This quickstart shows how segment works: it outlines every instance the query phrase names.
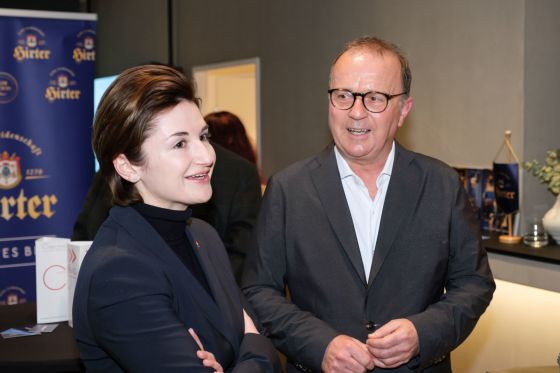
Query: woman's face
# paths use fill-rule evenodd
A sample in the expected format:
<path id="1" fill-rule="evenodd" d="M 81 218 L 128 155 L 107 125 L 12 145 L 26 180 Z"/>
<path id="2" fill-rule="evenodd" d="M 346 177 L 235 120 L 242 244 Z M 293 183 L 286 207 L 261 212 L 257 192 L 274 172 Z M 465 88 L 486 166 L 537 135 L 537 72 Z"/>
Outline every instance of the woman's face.
<path id="1" fill-rule="evenodd" d="M 151 132 L 141 147 L 145 157 L 145 163 L 141 166 L 134 166 L 139 175 L 139 179 L 135 186 L 146 204 L 174 210 L 184 210 L 190 205 L 208 201 L 212 194 L 210 180 L 215 160 L 215 152 L 208 140 L 208 128 L 197 106 L 189 101 L 183 101 L 174 107 L 159 114 L 155 119 L 155 123 Z"/>

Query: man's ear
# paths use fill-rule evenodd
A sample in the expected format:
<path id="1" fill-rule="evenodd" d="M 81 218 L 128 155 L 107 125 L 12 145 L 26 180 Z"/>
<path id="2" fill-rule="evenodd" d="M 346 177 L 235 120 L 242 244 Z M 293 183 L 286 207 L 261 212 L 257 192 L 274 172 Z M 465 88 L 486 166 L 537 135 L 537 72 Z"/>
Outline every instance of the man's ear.
<path id="1" fill-rule="evenodd" d="M 113 159 L 113 165 L 117 173 L 124 179 L 132 183 L 135 183 L 139 181 L 141 176 L 140 168 L 132 164 L 125 155 L 121 153 L 117 157 Z"/>
<path id="2" fill-rule="evenodd" d="M 403 125 L 404 121 L 410 112 L 413 106 L 413 98 L 410 96 L 405 99 L 400 109 L 401 111 L 398 126 L 399 128 Z"/>

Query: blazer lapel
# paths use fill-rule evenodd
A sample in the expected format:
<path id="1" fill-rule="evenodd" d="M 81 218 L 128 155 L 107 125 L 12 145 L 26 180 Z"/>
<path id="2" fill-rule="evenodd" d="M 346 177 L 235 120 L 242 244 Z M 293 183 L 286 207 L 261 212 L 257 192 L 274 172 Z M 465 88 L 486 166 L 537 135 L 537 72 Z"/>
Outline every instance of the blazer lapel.
<path id="1" fill-rule="evenodd" d="M 205 245 L 204 240 L 196 240 L 191 233 L 187 229 L 187 236 L 191 242 L 192 247 L 194 247 L 195 251 L 206 277 L 219 309 L 221 310 L 220 315 L 221 326 L 220 331 L 228 340 L 235 351 L 238 351 L 240 342 L 236 332 L 235 325 L 242 325 L 244 321 L 235 320 L 235 317 L 238 313 L 235 307 L 236 302 L 232 299 L 232 295 L 225 291 L 223 286 L 209 256 L 208 249 Z"/>
<path id="2" fill-rule="evenodd" d="M 331 226 L 332 229 L 363 283 L 366 284 L 365 274 L 358 243 L 352 221 L 350 211 L 345 196 L 336 161 L 334 150 L 334 145 L 330 145 L 316 158 L 320 165 L 311 171 L 311 177 Z"/>
<path id="3" fill-rule="evenodd" d="M 193 299 L 201 309 L 206 319 L 221 333 L 228 338 L 235 350 L 237 350 L 238 343 L 232 343 L 236 340 L 230 338 L 225 331 L 232 328 L 226 326 L 223 315 L 218 306 L 207 292 L 192 274 L 177 257 L 151 225 L 138 213 L 132 208 L 125 208 L 118 206 L 114 206 L 110 212 L 111 216 L 129 232 L 145 250 L 153 254 L 172 269 L 172 271 L 178 273 L 184 277 L 184 288 L 191 293 Z M 200 261 L 209 282 L 215 298 L 219 300 L 222 294 L 216 292 L 215 287 L 215 281 L 211 281 L 209 275 L 213 272 L 206 269 L 206 265 Z M 193 246 L 198 253 L 196 246 Z M 191 239 L 191 244 L 195 244 Z"/>
<path id="4" fill-rule="evenodd" d="M 389 186 L 385 200 L 371 269 L 369 279 L 369 286 L 371 286 L 381 267 L 397 235 L 404 227 L 404 223 L 413 211 L 421 189 L 421 176 L 412 170 L 410 164 L 413 160 L 413 154 L 396 144 L 395 160 Z"/>

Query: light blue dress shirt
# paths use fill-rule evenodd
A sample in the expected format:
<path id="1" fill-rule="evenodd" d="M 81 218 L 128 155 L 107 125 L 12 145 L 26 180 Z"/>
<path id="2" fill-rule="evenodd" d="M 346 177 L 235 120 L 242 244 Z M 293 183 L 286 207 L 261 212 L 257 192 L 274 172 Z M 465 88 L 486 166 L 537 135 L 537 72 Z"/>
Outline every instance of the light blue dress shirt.
<path id="1" fill-rule="evenodd" d="M 359 246 L 365 273 L 366 281 L 369 281 L 369 276 L 381 219 L 383 207 L 393 167 L 395 151 L 395 145 L 393 141 L 392 147 L 384 166 L 376 180 L 377 192 L 373 200 L 369 195 L 368 189 L 359 176 L 354 173 L 335 145 L 335 155 L 339 172 L 345 195 L 350 211 Z"/>

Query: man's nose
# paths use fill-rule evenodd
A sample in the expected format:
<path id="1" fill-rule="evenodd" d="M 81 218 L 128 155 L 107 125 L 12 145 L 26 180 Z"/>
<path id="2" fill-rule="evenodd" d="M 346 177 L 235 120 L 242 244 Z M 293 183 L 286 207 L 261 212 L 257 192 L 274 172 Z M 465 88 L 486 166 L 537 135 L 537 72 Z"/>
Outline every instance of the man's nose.
<path id="1" fill-rule="evenodd" d="M 362 96 L 357 96 L 351 109 L 349 114 L 351 118 L 356 119 L 362 119 L 367 116 L 367 111 L 364 105 Z"/>

